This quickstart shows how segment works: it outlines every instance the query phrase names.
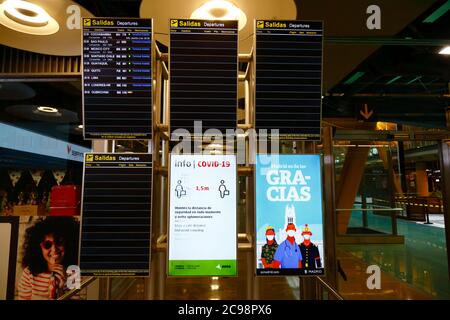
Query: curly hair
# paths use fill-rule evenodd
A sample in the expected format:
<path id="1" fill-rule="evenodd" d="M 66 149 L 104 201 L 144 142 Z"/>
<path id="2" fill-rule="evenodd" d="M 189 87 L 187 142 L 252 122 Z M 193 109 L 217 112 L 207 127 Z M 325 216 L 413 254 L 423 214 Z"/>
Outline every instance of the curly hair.
<path id="1" fill-rule="evenodd" d="M 55 237 L 62 237 L 65 241 L 65 252 L 62 264 L 66 269 L 69 265 L 73 265 L 77 264 L 78 256 L 79 222 L 71 217 L 47 217 L 46 219 L 42 218 L 38 220 L 35 224 L 27 229 L 25 235 L 23 247 L 23 252 L 22 267 L 24 268 L 28 267 L 31 273 L 35 276 L 42 272 L 46 272 L 48 268 L 47 263 L 42 254 L 40 244 L 44 239 L 46 235 L 52 235 Z"/>

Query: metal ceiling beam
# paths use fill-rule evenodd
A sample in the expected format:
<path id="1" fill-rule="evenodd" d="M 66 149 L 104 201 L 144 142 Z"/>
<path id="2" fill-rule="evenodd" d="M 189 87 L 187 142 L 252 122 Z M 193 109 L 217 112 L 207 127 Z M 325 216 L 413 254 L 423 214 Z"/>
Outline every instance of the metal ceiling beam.
<path id="1" fill-rule="evenodd" d="M 435 98 L 439 98 L 450 99 L 450 94 L 438 94 L 422 93 L 424 94 L 416 93 L 410 93 L 412 94 L 406 93 L 356 93 L 351 95 L 353 97 L 375 97 L 379 98 L 379 97 L 400 98 L 431 98 L 431 97 Z M 336 95 L 331 95 L 334 96 Z"/>
<path id="2" fill-rule="evenodd" d="M 361 141 L 416 141 L 414 140 L 423 141 L 435 141 L 450 138 L 450 131 L 445 130 L 437 131 L 397 131 L 389 130 L 391 131 L 371 130 L 357 130 L 337 129 L 333 139 L 338 140 Z"/>
<path id="3" fill-rule="evenodd" d="M 450 45 L 450 39 L 423 39 L 397 38 L 375 37 L 358 37 L 333 36 L 329 37 L 325 37 L 324 40 L 326 43 L 337 44 L 355 44 L 378 45 L 383 45 L 406 46 L 443 46 Z"/>

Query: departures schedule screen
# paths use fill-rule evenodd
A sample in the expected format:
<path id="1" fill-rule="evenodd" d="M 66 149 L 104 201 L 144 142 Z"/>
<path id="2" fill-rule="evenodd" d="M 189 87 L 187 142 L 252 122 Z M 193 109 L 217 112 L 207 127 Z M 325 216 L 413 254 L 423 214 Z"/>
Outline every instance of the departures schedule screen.
<path id="1" fill-rule="evenodd" d="M 83 18 L 83 113 L 84 133 L 85 139 L 151 139 L 152 135 L 152 20 L 148 19 L 108 18 Z"/>
<path id="2" fill-rule="evenodd" d="M 238 21 L 217 21 L 170 19 L 170 129 L 172 138 L 178 137 L 176 129 L 186 129 L 195 137 L 212 128 L 220 130 L 225 135 L 227 129 L 236 129 L 237 123 L 238 42 Z M 198 129 L 194 133 L 194 121 L 201 121 L 202 130 Z"/>
<path id="3" fill-rule="evenodd" d="M 323 30 L 322 22 L 257 20 L 255 27 L 256 92 L 255 125 L 257 130 L 267 129 L 269 134 L 271 129 L 279 129 L 279 139 L 288 140 L 320 140 L 321 126 Z"/>
<path id="4" fill-rule="evenodd" d="M 151 241 L 152 169 L 152 156 L 148 154 L 104 154 L 90 153 L 85 155 L 83 186 L 82 221 L 80 251 L 80 266 L 82 275 L 101 276 L 149 276 Z"/>

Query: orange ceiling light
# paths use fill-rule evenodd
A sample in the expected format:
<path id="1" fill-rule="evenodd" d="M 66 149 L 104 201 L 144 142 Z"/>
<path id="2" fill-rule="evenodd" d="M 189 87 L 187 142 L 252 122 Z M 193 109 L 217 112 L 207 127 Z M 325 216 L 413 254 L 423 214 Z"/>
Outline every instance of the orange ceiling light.
<path id="1" fill-rule="evenodd" d="M 446 47 L 441 50 L 440 50 L 439 54 L 444 55 L 450 55 L 450 46 L 448 46 Z"/>
<path id="2" fill-rule="evenodd" d="M 38 5 L 27 1 L 19 0 L 5 0 L 0 6 L 0 23 L 6 27 L 19 32 L 36 35 L 51 35 L 59 31 L 59 25 L 57 21 L 47 13 L 45 9 Z"/>
<path id="3" fill-rule="evenodd" d="M 192 19 L 215 20 L 238 20 L 238 25 L 239 31 L 243 29 L 247 23 L 247 18 L 244 12 L 231 2 L 224 0 L 212 0 L 205 3 L 193 12 L 190 17 Z"/>
<path id="4" fill-rule="evenodd" d="M 37 111 L 47 113 L 58 113 L 58 109 L 56 108 L 45 106 L 39 106 L 35 109 L 37 109 Z"/>

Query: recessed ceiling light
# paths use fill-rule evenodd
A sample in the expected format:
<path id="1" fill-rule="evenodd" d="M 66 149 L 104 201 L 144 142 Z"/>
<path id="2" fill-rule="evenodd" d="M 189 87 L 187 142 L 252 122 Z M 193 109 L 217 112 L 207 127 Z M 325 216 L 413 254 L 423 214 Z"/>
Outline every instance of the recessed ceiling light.
<path id="1" fill-rule="evenodd" d="M 439 52 L 439 54 L 446 55 L 450 55 L 450 46 L 448 46 L 444 48 Z"/>
<path id="2" fill-rule="evenodd" d="M 21 1 L 14 1 L 8 0 L 3 4 L 4 11 L 6 16 L 15 21 L 21 23 L 32 26 L 36 26 L 38 27 L 47 25 L 49 20 L 49 16 L 45 10 L 39 6 L 35 4 L 29 2 Z"/>
<path id="3" fill-rule="evenodd" d="M 80 123 L 80 121 L 76 112 L 62 108 L 57 108 L 44 105 L 34 104 L 24 104 L 20 105 L 12 105 L 8 106 L 3 110 L 7 113 L 15 117 L 30 120 L 59 123 L 60 124 L 71 124 L 67 127 L 69 127 L 64 129 L 66 132 L 75 130 L 76 126 Z"/>
<path id="4" fill-rule="evenodd" d="M 0 24 L 19 32 L 37 35 L 50 35 L 56 33 L 59 29 L 59 23 L 47 13 L 43 8 L 36 4 L 21 0 L 5 0 L 0 6 Z"/>
<path id="5" fill-rule="evenodd" d="M 244 12 L 231 2 L 224 0 L 212 0 L 205 3 L 191 14 L 191 19 L 217 20 L 238 20 L 238 27 L 241 31 L 245 26 L 247 22 L 247 18 Z"/>
<path id="6" fill-rule="evenodd" d="M 37 109 L 38 111 L 48 113 L 58 113 L 58 109 L 52 107 L 44 106 L 38 106 Z"/>

